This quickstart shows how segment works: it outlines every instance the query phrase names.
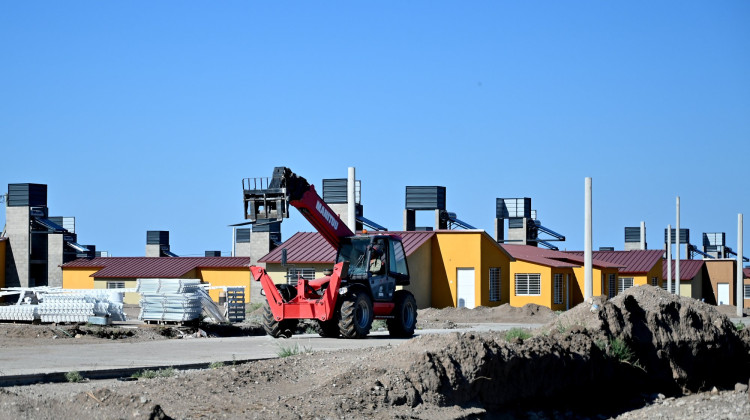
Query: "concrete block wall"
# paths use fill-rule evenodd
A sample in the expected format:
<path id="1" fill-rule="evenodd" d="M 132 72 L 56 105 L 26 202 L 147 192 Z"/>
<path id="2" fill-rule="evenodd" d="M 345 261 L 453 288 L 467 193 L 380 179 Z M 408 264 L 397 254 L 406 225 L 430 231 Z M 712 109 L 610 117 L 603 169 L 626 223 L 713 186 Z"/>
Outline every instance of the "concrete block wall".
<path id="1" fill-rule="evenodd" d="M 50 234 L 48 237 L 48 247 L 47 270 L 47 285 L 51 287 L 62 287 L 62 270 L 60 266 L 66 261 L 63 260 L 65 243 L 63 234 Z"/>
<path id="2" fill-rule="evenodd" d="M 27 206 L 6 206 L 6 235 L 8 238 L 8 242 L 6 250 L 6 287 L 30 287 L 30 267 L 30 208 Z"/>

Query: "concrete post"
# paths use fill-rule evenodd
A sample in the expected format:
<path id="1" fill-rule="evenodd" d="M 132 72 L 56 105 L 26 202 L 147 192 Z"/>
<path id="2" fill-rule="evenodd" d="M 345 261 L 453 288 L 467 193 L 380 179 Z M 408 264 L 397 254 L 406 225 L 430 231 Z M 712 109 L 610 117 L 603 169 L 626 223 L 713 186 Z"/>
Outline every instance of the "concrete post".
<path id="1" fill-rule="evenodd" d="M 743 279 L 743 215 L 741 212 L 738 216 L 738 232 L 737 269 L 736 292 L 736 312 L 738 317 L 742 317 L 744 308 L 743 289 L 744 282 Z"/>
<path id="2" fill-rule="evenodd" d="M 642 250 L 646 250 L 647 245 L 646 244 L 646 230 L 645 221 L 641 221 L 640 230 L 640 249 Z"/>
<path id="3" fill-rule="evenodd" d="M 584 300 L 591 298 L 593 294 L 593 267 L 592 236 L 592 177 L 585 177 L 585 236 L 584 267 L 585 271 L 584 280 Z"/>
<path id="4" fill-rule="evenodd" d="M 347 225 L 352 232 L 356 232 L 356 210 L 355 195 L 356 197 L 355 188 L 355 167 L 348 167 L 347 194 Z"/>
<path id="5" fill-rule="evenodd" d="M 677 255 L 675 263 L 675 292 L 678 296 L 681 295 L 680 284 L 680 273 L 681 243 L 680 216 L 680 198 L 681 197 L 677 196 L 676 201 L 676 231 Z"/>
<path id="6" fill-rule="evenodd" d="M 667 227 L 667 266 L 668 264 L 667 271 L 667 292 L 672 294 L 672 262 L 671 249 L 672 245 L 671 240 L 672 233 L 671 224 Z"/>

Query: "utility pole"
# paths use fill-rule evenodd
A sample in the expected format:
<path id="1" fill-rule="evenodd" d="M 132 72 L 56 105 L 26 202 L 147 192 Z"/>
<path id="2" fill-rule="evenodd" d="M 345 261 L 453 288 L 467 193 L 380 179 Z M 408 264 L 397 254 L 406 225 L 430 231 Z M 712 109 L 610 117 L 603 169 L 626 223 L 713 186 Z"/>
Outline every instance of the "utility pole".
<path id="1" fill-rule="evenodd" d="M 736 312 L 738 317 L 742 317 L 744 308 L 743 289 L 744 282 L 743 279 L 743 215 L 741 212 L 738 216 L 738 240 L 737 263 L 736 297 Z"/>
<path id="2" fill-rule="evenodd" d="M 667 266 L 668 264 L 667 271 L 668 275 L 667 276 L 667 292 L 672 294 L 672 259 L 671 250 L 672 244 L 671 239 L 672 233 L 671 224 L 669 224 L 667 230 Z"/>
<path id="3" fill-rule="evenodd" d="M 593 295 L 593 263 L 592 240 L 592 177 L 585 177 L 585 230 L 584 273 L 584 300 L 590 299 Z"/>
<path id="4" fill-rule="evenodd" d="M 355 190 L 355 167 L 349 167 L 348 170 L 347 193 L 347 225 L 351 231 L 356 233 L 356 206 L 355 199 L 356 195 Z"/>
<path id="5" fill-rule="evenodd" d="M 681 197 L 677 196 L 676 201 L 676 233 L 677 253 L 677 257 L 675 263 L 675 292 L 678 296 L 681 294 L 680 285 L 680 276 L 681 240 L 680 217 L 680 198 Z"/>

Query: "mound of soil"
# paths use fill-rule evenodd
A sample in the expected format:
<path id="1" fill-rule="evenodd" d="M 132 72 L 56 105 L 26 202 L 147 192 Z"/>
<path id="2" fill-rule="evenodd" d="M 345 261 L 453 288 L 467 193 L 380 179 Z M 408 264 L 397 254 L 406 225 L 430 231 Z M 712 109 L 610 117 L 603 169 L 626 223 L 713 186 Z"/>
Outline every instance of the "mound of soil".
<path id="1" fill-rule="evenodd" d="M 546 307 L 534 304 L 527 304 L 522 307 L 514 307 L 506 304 L 495 307 L 488 307 L 480 306 L 472 309 L 451 307 L 442 309 L 430 308 L 418 310 L 418 328 L 444 328 L 461 324 L 498 323 L 533 323 L 542 324 L 554 320 L 557 316 L 554 311 Z"/>
<path id="2" fill-rule="evenodd" d="M 747 333 L 741 334 L 730 320 L 711 305 L 689 298 L 682 298 L 655 287 L 647 285 L 631 288 L 609 301 L 595 300 L 590 304 L 585 303 L 560 316 L 554 326 L 560 331 L 572 327 L 582 327 L 605 335 L 602 339 L 623 341 L 633 352 L 633 359 L 648 372 L 650 384 L 665 393 L 694 392 L 709 389 L 714 386 L 728 387 L 739 381 L 746 381 L 750 371 L 750 341 L 746 340 Z"/>

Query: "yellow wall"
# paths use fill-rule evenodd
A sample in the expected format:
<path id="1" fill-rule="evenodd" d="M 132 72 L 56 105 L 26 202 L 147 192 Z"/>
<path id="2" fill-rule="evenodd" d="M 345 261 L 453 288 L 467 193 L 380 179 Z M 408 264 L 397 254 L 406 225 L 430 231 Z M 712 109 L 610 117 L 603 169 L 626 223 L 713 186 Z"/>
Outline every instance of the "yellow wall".
<path id="1" fill-rule="evenodd" d="M 510 260 L 509 256 L 500 250 L 496 242 L 488 235 L 484 234 L 480 234 L 481 246 L 481 260 L 482 262 L 480 283 L 481 293 L 481 300 L 476 301 L 478 305 L 487 306 L 496 306 L 510 302 L 510 290 L 509 286 L 510 280 Z M 490 302 L 490 268 L 496 268 L 500 268 L 501 277 L 500 286 L 500 301 Z"/>
<path id="2" fill-rule="evenodd" d="M 609 274 L 615 274 L 615 296 L 617 292 L 618 280 L 618 268 L 604 268 L 592 267 L 592 296 L 609 296 Z M 583 295 L 585 288 L 585 268 L 582 266 L 573 268 L 576 284 L 571 286 L 571 307 L 583 302 Z"/>
<path id="3" fill-rule="evenodd" d="M 510 305 L 516 307 L 520 307 L 530 303 L 551 307 L 552 303 L 552 270 L 550 267 L 524 261 L 518 260 L 510 263 L 510 278 L 509 282 L 510 298 Z M 517 296 L 515 293 L 515 278 L 516 274 L 540 274 L 541 283 L 540 288 L 541 294 L 538 296 Z"/>
<path id="4" fill-rule="evenodd" d="M 455 231 L 451 232 L 436 232 L 433 240 L 432 251 L 432 283 L 431 306 L 436 308 L 457 307 L 457 269 L 462 268 L 473 268 L 475 276 L 475 306 L 496 306 L 509 302 L 509 294 L 507 285 L 510 274 L 510 257 L 483 231 Z M 500 268 L 501 282 L 500 301 L 491 302 L 489 294 L 489 269 L 496 267 Z"/>
<path id="5" fill-rule="evenodd" d="M 275 284 L 286 284 L 287 282 L 286 276 L 289 266 L 285 267 L 278 263 L 266 263 L 266 271 Z M 334 265 L 329 263 L 323 264 L 298 264 L 294 265 L 295 268 L 304 269 L 311 268 L 315 270 L 315 278 L 323 277 L 324 270 L 332 270 Z M 251 280 L 251 287 L 261 287 L 260 282 L 256 282 Z M 251 276 L 249 272 L 247 276 Z"/>
<path id="6" fill-rule="evenodd" d="M 95 289 L 93 274 L 100 270 L 102 268 L 65 268 L 62 270 L 63 276 L 63 280 L 62 287 L 65 289 Z"/>
<path id="7" fill-rule="evenodd" d="M 94 289 L 107 289 L 107 282 L 124 282 L 124 288 L 137 288 L 137 279 L 127 278 L 111 278 L 103 279 L 99 278 L 94 280 Z M 128 304 L 133 304 L 138 305 L 141 297 L 139 293 L 133 292 L 129 292 L 124 294 L 123 299 L 123 303 Z M 117 291 L 117 289 L 112 289 L 113 293 Z"/>
<path id="8" fill-rule="evenodd" d="M 431 239 L 424 244 L 407 257 L 407 261 L 410 277 L 410 285 L 402 287 L 410 291 L 414 296 L 419 309 L 430 307 L 431 303 L 432 289 L 432 261 L 431 263 L 432 250 Z"/>
<path id="9" fill-rule="evenodd" d="M 475 304 L 478 305 L 482 302 L 481 297 L 481 248 L 478 235 L 464 234 L 443 234 L 437 233 L 434 237 L 432 274 L 433 272 L 431 306 L 436 308 L 453 307 L 457 306 L 457 268 L 475 268 L 475 280 L 480 287 L 475 287 Z"/>
<path id="10" fill-rule="evenodd" d="M 245 286 L 245 296 L 246 300 L 249 298 L 251 275 L 249 268 L 203 268 L 199 269 L 200 276 L 199 277 L 204 283 L 208 283 L 212 286 L 225 286 L 229 287 L 236 286 Z M 220 294 L 223 290 L 215 289 L 208 291 L 213 301 L 218 302 Z"/>

